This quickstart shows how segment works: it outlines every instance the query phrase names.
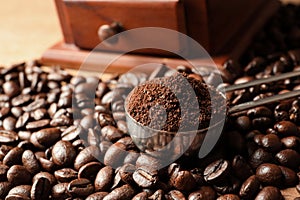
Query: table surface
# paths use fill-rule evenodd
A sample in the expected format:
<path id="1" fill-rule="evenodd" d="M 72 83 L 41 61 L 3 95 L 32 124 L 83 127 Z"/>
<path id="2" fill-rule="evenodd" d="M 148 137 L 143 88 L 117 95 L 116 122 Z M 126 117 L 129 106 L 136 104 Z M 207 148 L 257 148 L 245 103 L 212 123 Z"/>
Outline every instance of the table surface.
<path id="1" fill-rule="evenodd" d="M 46 49 L 58 41 L 63 39 L 58 18 L 55 8 L 54 0 L 10 0 L 1 2 L 0 11 L 0 65 L 8 66 L 8 65 L 19 62 L 28 61 L 39 58 Z M 284 191 L 283 192 L 285 197 L 292 200 L 299 195 L 293 187 Z M 284 0 L 282 1 L 296 3 L 300 4 L 300 0 Z M 70 71 L 71 73 L 75 73 L 74 71 Z M 88 76 L 90 73 L 87 73 Z"/>

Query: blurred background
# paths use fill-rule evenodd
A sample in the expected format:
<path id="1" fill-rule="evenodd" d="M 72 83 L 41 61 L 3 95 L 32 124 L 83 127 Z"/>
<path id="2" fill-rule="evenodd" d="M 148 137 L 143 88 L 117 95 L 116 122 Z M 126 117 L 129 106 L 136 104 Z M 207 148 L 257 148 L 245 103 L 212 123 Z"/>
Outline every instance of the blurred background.
<path id="1" fill-rule="evenodd" d="M 39 58 L 46 49 L 58 41 L 62 39 L 62 36 L 54 2 L 54 0 L 10 0 L 8 1 L 2 1 L 0 8 L 0 65 L 7 65 L 24 61 L 28 61 L 35 58 Z"/>

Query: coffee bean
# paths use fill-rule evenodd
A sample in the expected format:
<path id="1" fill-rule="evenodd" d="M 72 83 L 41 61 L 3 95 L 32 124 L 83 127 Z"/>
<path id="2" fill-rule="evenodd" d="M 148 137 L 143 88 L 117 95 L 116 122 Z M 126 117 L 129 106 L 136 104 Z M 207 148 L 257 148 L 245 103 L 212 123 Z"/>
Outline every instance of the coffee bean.
<path id="1" fill-rule="evenodd" d="M 135 191 L 130 185 L 126 184 L 122 186 L 118 188 L 117 188 L 112 191 L 106 196 L 105 196 L 103 200 L 108 200 L 112 199 L 125 200 L 130 199 L 135 195 Z"/>
<path id="2" fill-rule="evenodd" d="M 38 159 L 43 170 L 47 171 L 48 172 L 52 172 L 57 169 L 57 167 L 52 160 L 50 160 L 46 158 L 41 157 L 39 158 Z"/>
<path id="3" fill-rule="evenodd" d="M 44 99 L 40 98 L 42 99 L 37 99 L 28 105 L 24 107 L 23 108 L 24 111 L 26 112 L 30 112 L 35 110 L 41 108 L 45 107 L 46 103 Z"/>
<path id="4" fill-rule="evenodd" d="M 158 173 L 157 171 L 150 168 L 151 167 L 147 167 L 143 166 L 145 167 L 139 167 L 133 174 L 133 180 L 141 187 L 147 188 L 152 187 L 157 183 L 158 179 Z"/>
<path id="5" fill-rule="evenodd" d="M 232 162 L 232 169 L 233 169 L 235 174 L 239 179 L 244 180 L 248 178 L 249 176 L 253 175 L 253 172 L 251 168 L 248 164 L 246 160 L 241 156 L 237 155 L 239 156 L 235 156 Z"/>
<path id="6" fill-rule="evenodd" d="M 300 145 L 300 141 L 298 137 L 293 136 L 289 136 L 289 137 L 282 138 L 281 141 L 284 147 L 289 149 L 293 149 L 295 150 L 299 149 Z"/>
<path id="7" fill-rule="evenodd" d="M 106 192 L 97 192 L 95 193 L 94 193 L 90 195 L 85 199 L 87 200 L 103 200 L 104 198 L 108 193 Z"/>
<path id="8" fill-rule="evenodd" d="M 274 129 L 281 135 L 284 137 L 289 136 L 298 136 L 300 135 L 299 131 L 297 127 L 293 122 L 287 121 L 281 121 L 279 122 L 274 125 Z"/>
<path id="9" fill-rule="evenodd" d="M 116 141 L 121 138 L 123 134 L 121 134 L 123 133 L 116 128 L 117 127 L 111 126 L 110 125 L 108 126 L 103 127 L 101 131 L 103 136 L 104 136 L 104 138 L 108 139 L 108 140 L 113 142 Z"/>
<path id="10" fill-rule="evenodd" d="M 286 149 L 277 153 L 275 157 L 281 165 L 294 169 L 298 167 L 299 167 L 300 163 L 300 154 L 294 150 L 290 149 Z"/>
<path id="11" fill-rule="evenodd" d="M 94 184 L 95 186 L 95 191 L 108 191 L 111 186 L 112 186 L 114 173 L 113 168 L 109 166 L 105 166 L 97 173 Z"/>
<path id="12" fill-rule="evenodd" d="M 215 191 L 221 194 L 226 194 L 237 193 L 239 188 L 240 188 L 241 183 L 238 179 L 233 176 L 231 176 L 229 177 L 221 183 L 214 185 L 214 189 L 217 190 Z"/>
<path id="13" fill-rule="evenodd" d="M 22 155 L 24 151 L 23 149 L 19 147 L 14 147 L 16 148 L 11 149 L 5 156 L 3 159 L 3 164 L 8 165 L 6 166 L 10 166 L 20 164 L 22 163 Z"/>
<path id="14" fill-rule="evenodd" d="M 281 170 L 277 165 L 268 163 L 264 163 L 266 164 L 261 164 L 256 170 L 256 176 L 260 182 L 261 182 L 267 185 L 276 186 L 280 186 L 282 182 L 283 176 Z"/>
<path id="15" fill-rule="evenodd" d="M 126 153 L 126 146 L 123 144 L 119 142 L 117 142 L 112 145 L 111 145 L 105 154 L 104 159 L 104 164 L 116 168 L 123 165 L 123 163 Z"/>
<path id="16" fill-rule="evenodd" d="M 188 200 L 197 200 L 201 199 L 206 200 L 215 200 L 217 198 L 217 194 L 216 193 L 213 189 L 212 187 L 208 186 L 203 186 L 198 190 L 193 192 L 188 196 Z"/>
<path id="17" fill-rule="evenodd" d="M 10 108 L 8 107 L 2 107 L 0 110 L 0 118 L 2 118 L 8 115 L 10 111 Z"/>
<path id="18" fill-rule="evenodd" d="M 277 152 L 281 150 L 282 144 L 280 139 L 277 135 L 273 134 L 268 134 L 263 137 L 261 143 L 262 141 L 262 146 L 268 151 L 273 152 Z"/>
<path id="19" fill-rule="evenodd" d="M 36 147 L 41 149 L 45 149 L 53 145 L 60 137 L 61 132 L 59 129 L 55 128 L 48 128 L 32 133 L 32 134 L 30 138 L 31 143 Z"/>
<path id="20" fill-rule="evenodd" d="M 16 119 L 12 117 L 6 117 L 3 121 L 3 127 L 5 130 L 12 131 L 15 129 L 16 123 Z"/>
<path id="21" fill-rule="evenodd" d="M 292 170 L 288 168 L 283 166 L 279 166 L 283 175 L 283 179 L 284 185 L 289 187 L 290 186 L 295 186 L 297 184 L 298 180 L 297 173 Z"/>
<path id="22" fill-rule="evenodd" d="M 19 129 L 20 128 L 24 127 L 27 123 L 29 120 L 30 116 L 31 115 L 27 112 L 24 113 L 19 117 L 16 123 L 16 126 L 15 127 Z"/>
<path id="23" fill-rule="evenodd" d="M 260 164 L 270 162 L 274 161 L 273 156 L 270 152 L 265 151 L 264 149 L 258 148 L 250 157 L 250 162 L 249 160 L 250 165 L 254 168 L 257 168 Z"/>
<path id="24" fill-rule="evenodd" d="M 30 194 L 31 186 L 29 185 L 19 185 L 21 186 L 17 186 L 11 189 L 8 194 L 6 198 L 4 199 L 9 200 L 13 200 L 17 199 L 30 200 Z"/>
<path id="25" fill-rule="evenodd" d="M 64 169 L 56 170 L 54 173 L 55 178 L 60 182 L 62 183 L 63 182 L 69 182 L 77 178 L 78 176 L 78 172 L 71 168 L 62 168 Z"/>
<path id="26" fill-rule="evenodd" d="M 32 174 L 35 174 L 39 172 L 40 170 L 40 166 L 38 160 L 34 154 L 31 150 L 27 150 L 23 152 L 22 159 L 23 166 Z"/>
<path id="27" fill-rule="evenodd" d="M 167 200 L 185 200 L 185 196 L 178 190 L 171 190 L 167 195 Z"/>
<path id="28" fill-rule="evenodd" d="M 7 180 L 11 183 L 15 185 L 30 184 L 31 182 L 31 175 L 26 169 L 26 168 L 20 165 L 14 165 L 8 170 L 7 175 Z"/>
<path id="29" fill-rule="evenodd" d="M 10 97 L 13 97 L 19 94 L 20 93 L 20 89 L 16 82 L 12 81 L 8 81 L 4 83 L 3 86 L 2 86 L 5 93 L 7 95 Z"/>
<path id="30" fill-rule="evenodd" d="M 122 180 L 124 182 L 128 184 L 134 185 L 133 174 L 135 172 L 136 168 L 133 164 L 125 164 L 118 170 L 118 174 L 119 173 Z"/>
<path id="31" fill-rule="evenodd" d="M 78 174 L 78 178 L 84 178 L 88 179 L 92 182 L 94 182 L 95 179 L 97 174 L 102 167 L 102 164 L 98 162 L 91 162 L 86 164 L 80 168 Z"/>
<path id="32" fill-rule="evenodd" d="M 185 170 L 181 171 L 180 171 L 173 173 L 170 179 L 171 184 L 177 189 L 183 191 L 190 191 L 194 189 L 196 185 L 196 182 L 194 178 L 190 172 L 188 171 L 183 171 Z"/>
<path id="33" fill-rule="evenodd" d="M 66 141 L 59 141 L 53 146 L 52 153 L 52 158 L 54 163 L 59 166 L 68 166 L 75 162 L 74 161 L 76 157 L 76 152 L 74 148 L 70 142 Z"/>
<path id="34" fill-rule="evenodd" d="M 80 125 L 76 126 L 74 125 L 69 127 L 61 134 L 62 140 L 67 141 L 72 141 L 82 134 L 84 133 L 83 129 Z"/>
<path id="35" fill-rule="evenodd" d="M 242 197 L 244 199 L 252 199 L 256 196 L 258 192 L 260 187 L 260 183 L 258 179 L 257 179 L 255 175 L 253 175 L 249 177 L 242 185 L 239 192 L 240 197 Z"/>
<path id="36" fill-rule="evenodd" d="M 68 192 L 68 183 L 59 183 L 55 185 L 52 188 L 51 196 L 55 199 L 62 200 L 64 200 L 70 197 L 70 194 Z"/>
<path id="37" fill-rule="evenodd" d="M 264 187 L 258 194 L 255 199 L 256 200 L 282 200 L 284 199 L 280 192 L 281 191 L 277 188 L 272 186 L 266 186 L 268 187 Z"/>
<path id="38" fill-rule="evenodd" d="M 50 124 L 50 120 L 48 119 L 44 119 L 35 121 L 32 122 L 28 122 L 26 126 L 26 129 L 31 130 L 38 130 L 46 127 Z"/>
<path id="39" fill-rule="evenodd" d="M 217 200 L 240 200 L 239 196 L 238 196 L 234 194 L 225 194 L 227 195 L 223 195 L 217 198 Z"/>
<path id="40" fill-rule="evenodd" d="M 214 162 L 207 166 L 204 172 L 204 179 L 208 182 L 212 183 L 216 183 L 220 182 L 227 176 L 229 172 L 230 164 L 228 161 L 221 159 Z"/>
<path id="41" fill-rule="evenodd" d="M 148 200 L 148 196 L 149 196 L 147 192 L 143 191 L 145 192 L 141 192 L 136 195 L 131 199 L 133 200 Z"/>
<path id="42" fill-rule="evenodd" d="M 75 170 L 79 170 L 82 166 L 88 163 L 93 161 L 97 161 L 97 158 L 99 158 L 100 152 L 98 147 L 93 146 L 89 146 L 80 151 L 79 153 L 75 159 L 74 164 L 74 166 Z"/>
<path id="43" fill-rule="evenodd" d="M 247 116 L 241 116 L 237 118 L 235 123 L 236 123 L 237 128 L 240 130 L 244 131 L 250 129 L 251 125 L 251 121 L 249 117 Z"/>
<path id="44" fill-rule="evenodd" d="M 0 130 L 0 143 L 4 144 L 11 143 L 18 141 L 19 137 L 18 139 L 18 134 L 15 132 L 14 131 Z"/>
<path id="45" fill-rule="evenodd" d="M 47 178 L 41 177 L 42 178 L 36 179 L 33 183 L 31 190 L 31 199 L 35 200 L 42 199 L 49 199 L 50 191 L 51 193 L 51 187 L 50 182 Z"/>
<path id="46" fill-rule="evenodd" d="M 75 197 L 86 197 L 93 193 L 94 189 L 94 187 L 88 179 L 80 178 L 82 179 L 76 179 L 72 181 L 68 184 L 67 189 L 70 194 Z"/>
<path id="47" fill-rule="evenodd" d="M 247 114 L 249 118 L 250 117 L 252 119 L 256 118 L 265 117 L 271 118 L 273 114 L 271 110 L 268 108 L 264 106 L 259 106 L 261 107 L 258 107 L 248 110 Z"/>
<path id="48" fill-rule="evenodd" d="M 6 181 L 4 182 L 0 182 L 0 197 L 1 199 L 5 199 L 5 197 L 6 197 L 8 193 L 11 188 L 11 186 L 12 184 Z M 3 178 L 2 180 L 4 180 Z"/>

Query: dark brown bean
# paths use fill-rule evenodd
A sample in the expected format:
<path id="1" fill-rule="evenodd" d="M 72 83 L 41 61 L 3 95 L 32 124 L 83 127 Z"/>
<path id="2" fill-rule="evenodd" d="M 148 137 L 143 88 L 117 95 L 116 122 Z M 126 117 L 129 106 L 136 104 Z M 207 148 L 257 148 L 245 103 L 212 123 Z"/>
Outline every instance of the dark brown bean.
<path id="1" fill-rule="evenodd" d="M 203 186 L 198 190 L 193 192 L 188 196 L 188 200 L 202 200 L 200 199 L 207 200 L 215 200 L 217 198 L 217 194 L 216 193 L 213 189 L 212 187 L 208 186 Z"/>
<path id="2" fill-rule="evenodd" d="M 240 200 L 239 196 L 238 196 L 234 194 L 227 194 L 223 195 L 217 198 L 217 200 Z"/>
<path id="3" fill-rule="evenodd" d="M 214 183 L 222 182 L 223 179 L 228 175 L 230 167 L 230 163 L 228 161 L 221 159 L 214 162 L 207 166 L 204 172 L 204 178 L 207 182 Z"/>
<path id="4" fill-rule="evenodd" d="M 104 198 L 108 193 L 109 192 L 97 192 L 95 193 L 94 193 L 90 195 L 85 199 L 87 200 L 103 200 Z"/>
<path id="5" fill-rule="evenodd" d="M 264 163 L 259 166 L 256 171 L 256 176 L 260 182 L 261 182 L 267 185 L 278 186 L 280 186 L 282 183 L 283 176 L 281 170 L 277 165 L 268 163 Z"/>
<path id="6" fill-rule="evenodd" d="M 7 180 L 11 183 L 15 185 L 19 185 L 30 184 L 31 182 L 31 175 L 26 169 L 26 168 L 20 165 L 14 165 L 8 170 L 7 175 Z"/>
<path id="7" fill-rule="evenodd" d="M 98 172 L 94 183 L 95 187 L 95 191 L 108 191 L 111 186 L 112 186 L 114 173 L 113 168 L 109 166 L 105 166 Z"/>
<path id="8" fill-rule="evenodd" d="M 14 131 L 0 130 L 0 143 L 4 144 L 11 143 L 18 141 L 19 137 L 18 139 L 18 134 L 15 132 Z"/>
<path id="9" fill-rule="evenodd" d="M 8 166 L 17 165 L 22 163 L 22 155 L 24 151 L 25 150 L 19 147 L 15 147 L 9 151 L 5 156 L 3 159 L 3 164 L 4 164 Z"/>
<path id="10" fill-rule="evenodd" d="M 158 179 L 158 172 L 155 170 L 151 169 L 151 167 L 147 167 L 146 166 L 142 167 L 139 167 L 133 174 L 133 180 L 141 187 L 148 188 L 152 187 L 157 183 Z"/>
<path id="11" fill-rule="evenodd" d="M 65 168 L 58 170 L 54 172 L 54 175 L 57 180 L 62 183 L 63 182 L 69 182 L 77 178 L 78 176 L 78 172 L 71 168 Z"/>
<path id="12" fill-rule="evenodd" d="M 242 185 L 239 192 L 240 197 L 242 197 L 244 199 L 252 199 L 256 196 L 258 192 L 260 187 L 260 183 L 258 179 L 257 179 L 255 175 L 253 175 L 249 177 Z"/>
<path id="13" fill-rule="evenodd" d="M 36 147 L 41 149 L 45 149 L 53 145 L 60 137 L 61 132 L 59 129 L 55 128 L 48 128 L 32 133 L 32 134 L 30 138 L 31 143 Z"/>
<path id="14" fill-rule="evenodd" d="M 79 170 L 78 174 L 78 178 L 84 178 L 88 179 L 92 182 L 94 182 L 95 179 L 97 174 L 102 167 L 102 164 L 99 162 L 91 162 L 89 163 L 88 163 L 82 166 Z"/>
<path id="15" fill-rule="evenodd" d="M 59 166 L 68 166 L 74 163 L 74 161 L 76 157 L 76 152 L 74 148 L 70 142 L 66 141 L 59 141 L 53 146 L 52 153 L 52 158 L 54 163 Z"/>
<path id="16" fill-rule="evenodd" d="M 282 195 L 281 194 L 280 190 L 278 188 L 271 186 L 266 186 L 268 187 L 264 187 L 258 194 L 255 199 L 256 200 L 282 200 L 284 199 Z"/>
<path id="17" fill-rule="evenodd" d="M 51 191 L 51 187 L 50 182 L 47 178 L 42 177 L 38 179 L 37 178 L 33 184 L 31 190 L 31 199 L 36 200 L 45 199 L 45 200 L 49 199 L 49 196 Z"/>
<path id="18" fill-rule="evenodd" d="M 88 163 L 93 161 L 97 161 L 97 157 L 98 159 L 100 154 L 99 148 L 98 148 L 94 146 L 89 146 L 80 151 L 79 153 L 75 159 L 74 166 L 75 170 L 79 170 L 82 166 Z"/>
<path id="19" fill-rule="evenodd" d="M 94 189 L 94 187 L 88 179 L 75 179 L 68 184 L 67 188 L 68 192 L 73 196 L 71 197 L 86 197 L 93 193 Z"/>
<path id="20" fill-rule="evenodd" d="M 287 121 L 281 121 L 279 122 L 274 125 L 274 129 L 281 135 L 284 137 L 289 136 L 298 136 L 300 135 L 299 132 L 298 128 L 293 122 Z"/>
<path id="21" fill-rule="evenodd" d="M 129 185 L 127 184 L 122 186 L 118 188 L 117 188 L 112 191 L 106 196 L 105 196 L 103 200 L 112 200 L 110 199 L 124 200 L 131 199 L 135 194 L 135 190 Z"/>
<path id="22" fill-rule="evenodd" d="M 23 152 L 22 159 L 23 166 L 32 174 L 35 174 L 39 172 L 40 170 L 40 166 L 38 160 L 34 154 L 31 150 L 27 150 Z"/>
<path id="23" fill-rule="evenodd" d="M 277 153 L 275 157 L 281 165 L 294 169 L 298 167 L 299 167 L 300 163 L 300 155 L 297 151 L 290 149 L 286 149 Z"/>

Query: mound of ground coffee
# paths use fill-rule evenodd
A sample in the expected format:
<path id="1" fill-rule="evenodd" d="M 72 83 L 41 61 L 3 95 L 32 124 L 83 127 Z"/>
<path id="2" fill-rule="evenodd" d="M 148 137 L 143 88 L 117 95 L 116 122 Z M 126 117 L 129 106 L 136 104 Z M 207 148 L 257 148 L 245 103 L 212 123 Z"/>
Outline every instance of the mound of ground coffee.
<path id="1" fill-rule="evenodd" d="M 145 82 L 134 89 L 128 100 L 127 110 L 129 113 L 135 120 L 143 125 L 154 129 L 173 132 L 182 131 L 189 131 L 206 128 L 208 127 L 213 113 L 224 111 L 224 99 L 220 93 L 213 88 L 198 80 L 184 73 L 176 73 L 169 77 L 160 78 Z M 218 106 L 216 108 L 212 108 L 211 101 L 216 102 Z"/>

